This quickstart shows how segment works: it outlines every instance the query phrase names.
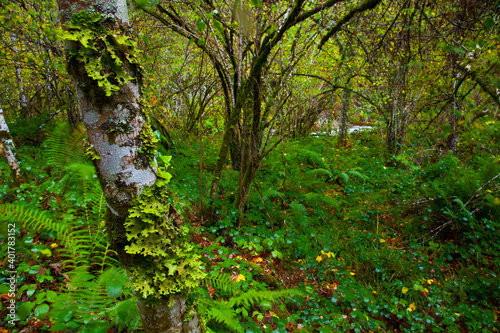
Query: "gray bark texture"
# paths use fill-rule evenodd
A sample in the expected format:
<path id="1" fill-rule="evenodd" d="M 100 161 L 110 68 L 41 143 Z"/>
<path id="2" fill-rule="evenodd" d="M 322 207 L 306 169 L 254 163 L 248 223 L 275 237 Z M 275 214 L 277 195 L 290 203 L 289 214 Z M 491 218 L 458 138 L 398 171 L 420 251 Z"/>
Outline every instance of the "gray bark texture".
<path id="1" fill-rule="evenodd" d="M 7 124 L 5 120 L 2 108 L 0 104 L 0 155 L 4 156 L 7 161 L 13 177 L 14 186 L 18 186 L 23 180 L 20 170 L 20 166 L 15 156 L 15 146 L 13 141 Z"/>
<path id="2" fill-rule="evenodd" d="M 141 150 L 143 143 L 141 135 L 145 121 L 140 104 L 140 93 L 138 80 L 133 80 L 119 86 L 119 90 L 106 94 L 96 81 L 89 77 L 83 64 L 76 59 L 68 57 L 68 70 L 73 79 L 76 90 L 78 107 L 88 134 L 88 139 L 97 158 L 94 160 L 97 173 L 107 202 L 106 225 L 110 243 L 117 252 L 121 263 L 126 268 L 141 258 L 129 254 L 124 250 L 128 243 L 124 225 L 133 199 L 140 195 L 144 187 L 153 185 L 157 179 L 155 171 Z M 197 318 L 185 323 L 181 321 L 186 310 L 184 298 L 177 298 L 175 305 L 169 306 L 168 300 L 139 300 L 138 305 L 145 332 L 200 332 L 200 326 Z M 62 23 L 68 23 L 73 15 L 85 10 L 101 13 L 105 19 L 103 25 L 107 28 L 127 34 L 128 16 L 126 0 L 57 0 L 58 7 Z M 134 66 L 128 62 L 126 57 L 122 55 L 123 67 L 132 77 L 137 78 L 138 74 Z M 81 47 L 80 43 L 70 41 L 67 46 L 69 50 Z M 179 317 L 181 323 L 182 330 L 179 330 Z"/>

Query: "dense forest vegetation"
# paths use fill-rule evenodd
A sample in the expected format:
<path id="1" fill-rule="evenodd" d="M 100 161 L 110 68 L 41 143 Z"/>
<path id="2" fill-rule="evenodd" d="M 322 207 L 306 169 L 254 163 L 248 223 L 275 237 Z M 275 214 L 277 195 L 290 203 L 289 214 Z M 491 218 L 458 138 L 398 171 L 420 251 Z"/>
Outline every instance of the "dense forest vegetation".
<path id="1" fill-rule="evenodd" d="M 500 285 L 500 1 L 496 0 L 201 0 L 195 1 L 117 0 L 0 0 L 0 254 L 0 332 L 500 332 Z"/>

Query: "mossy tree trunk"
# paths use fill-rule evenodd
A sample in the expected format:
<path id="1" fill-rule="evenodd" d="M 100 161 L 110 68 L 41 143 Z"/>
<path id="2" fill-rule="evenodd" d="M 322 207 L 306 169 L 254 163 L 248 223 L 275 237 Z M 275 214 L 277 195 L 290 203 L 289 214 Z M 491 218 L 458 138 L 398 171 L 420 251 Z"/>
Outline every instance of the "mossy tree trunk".
<path id="1" fill-rule="evenodd" d="M 78 107 L 88 134 L 88 139 L 96 154 L 95 163 L 97 174 L 105 196 L 107 205 L 106 224 L 110 242 L 118 254 L 121 264 L 129 271 L 141 258 L 139 254 L 131 255 L 124 248 L 131 243 L 127 239 L 125 224 L 133 200 L 139 196 L 147 186 L 153 185 L 157 180 L 156 171 L 150 164 L 151 156 L 144 151 L 147 147 L 144 140 L 143 131 L 146 121 L 141 108 L 139 83 L 137 79 L 131 79 L 119 82 L 116 79 L 116 73 L 111 72 L 109 82 L 104 84 L 114 84 L 114 89 L 103 89 L 103 82 L 91 78 L 84 62 L 73 55 L 83 48 L 82 44 L 77 41 L 69 41 L 67 47 L 73 56 L 68 56 L 68 70 L 73 79 L 77 93 Z M 186 310 L 186 300 L 182 297 L 175 297 L 175 302 L 170 302 L 166 299 L 139 299 L 138 305 L 145 332 L 200 332 L 200 326 L 196 316 L 189 322 L 183 321 Z M 62 23 L 69 23 L 75 15 L 81 15 L 86 11 L 88 15 L 100 14 L 100 23 L 105 31 L 111 31 L 118 36 L 127 36 L 128 16 L 126 0 L 97 0 L 93 1 L 71 0 L 57 0 L 58 7 Z M 124 54 L 118 54 L 122 63 L 122 70 L 131 78 L 137 78 L 139 74 L 136 65 L 132 64 Z M 95 57 L 101 57 L 104 51 L 96 52 Z"/>

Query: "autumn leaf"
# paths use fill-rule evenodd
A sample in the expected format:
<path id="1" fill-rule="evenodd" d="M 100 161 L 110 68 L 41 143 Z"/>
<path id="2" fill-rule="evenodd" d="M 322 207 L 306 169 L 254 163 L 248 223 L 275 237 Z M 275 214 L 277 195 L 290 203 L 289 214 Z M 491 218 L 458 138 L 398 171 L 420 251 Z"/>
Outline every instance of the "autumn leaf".
<path id="1" fill-rule="evenodd" d="M 407 310 L 410 312 L 412 312 L 416 310 L 416 308 L 415 303 L 411 303 L 408 308 Z"/>
<path id="2" fill-rule="evenodd" d="M 323 259 L 322 256 L 318 256 L 316 259 L 316 262 L 317 260 L 319 264 Z"/>
<path id="3" fill-rule="evenodd" d="M 241 274 L 239 274 L 236 279 L 235 281 L 237 282 L 244 281 L 246 280 L 245 276 Z"/>
<path id="4" fill-rule="evenodd" d="M 405 294 L 410 290 L 406 287 L 403 287 L 402 289 L 402 293 Z"/>

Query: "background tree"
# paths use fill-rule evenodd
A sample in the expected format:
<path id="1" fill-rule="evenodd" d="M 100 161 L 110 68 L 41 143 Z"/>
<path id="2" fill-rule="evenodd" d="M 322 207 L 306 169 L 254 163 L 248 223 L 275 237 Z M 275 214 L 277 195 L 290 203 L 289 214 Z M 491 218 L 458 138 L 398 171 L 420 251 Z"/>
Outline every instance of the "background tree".
<path id="1" fill-rule="evenodd" d="M 296 39 L 314 40 L 309 36 L 302 36 L 296 27 L 338 4 L 337 0 L 312 5 L 300 0 L 292 4 L 281 3 L 270 5 L 260 1 L 252 2 L 248 8 L 240 0 L 231 5 L 209 1 L 185 4 L 181 8 L 170 3 L 157 3 L 153 5 L 148 1 L 136 1 L 137 5 L 174 31 L 188 39 L 192 39 L 206 53 L 218 75 L 221 83 L 226 105 L 224 135 L 222 141 L 217 164 L 213 174 L 209 197 L 212 203 L 217 193 L 221 172 L 230 151 L 233 169 L 238 170 L 240 175 L 238 189 L 235 199 L 235 207 L 242 211 L 252 182 L 260 166 L 262 160 L 277 144 L 267 147 L 268 140 L 263 140 L 266 131 L 271 134 L 280 110 L 274 110 L 274 116 L 270 106 L 283 85 L 283 81 L 292 68 L 288 66 L 278 74 L 280 84 L 275 84 L 267 89 L 274 81 L 272 64 L 278 56 L 278 46 L 286 34 L 295 32 Z M 377 5 L 380 1 L 366 0 L 362 2 L 354 2 L 346 8 L 344 15 L 334 27 L 323 38 L 324 43 L 338 29 L 357 13 L 370 9 Z M 213 215 L 213 206 L 208 209 L 206 215 L 210 220 Z M 294 64 L 294 59 L 289 59 L 290 63 Z M 267 107 L 262 109 L 265 100 Z M 338 16 L 343 14 L 340 8 Z M 318 36 L 316 31 L 312 36 Z M 265 92 L 270 92 L 267 98 Z"/>

